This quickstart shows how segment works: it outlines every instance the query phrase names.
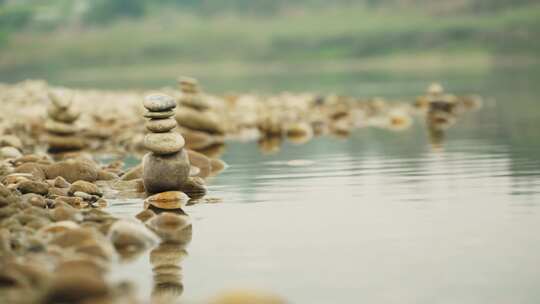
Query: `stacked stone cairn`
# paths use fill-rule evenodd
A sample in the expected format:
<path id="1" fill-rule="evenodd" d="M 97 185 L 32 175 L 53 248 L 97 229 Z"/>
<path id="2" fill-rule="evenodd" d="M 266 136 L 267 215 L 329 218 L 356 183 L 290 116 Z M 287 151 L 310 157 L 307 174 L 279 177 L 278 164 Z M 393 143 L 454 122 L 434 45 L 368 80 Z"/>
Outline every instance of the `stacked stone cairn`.
<path id="1" fill-rule="evenodd" d="M 50 102 L 47 108 L 48 117 L 45 123 L 45 128 L 47 132 L 47 141 L 50 153 L 82 150 L 86 145 L 84 139 L 78 136 L 79 129 L 76 123 L 80 115 L 80 113 L 73 103 L 73 96 L 68 97 L 65 93 L 52 91 L 48 95 Z"/>
<path id="2" fill-rule="evenodd" d="M 180 88 L 182 94 L 179 99 L 180 108 L 176 113 L 176 119 L 181 126 L 191 132 L 206 134 L 213 136 L 213 141 L 215 144 L 216 136 L 221 136 L 225 133 L 222 122 L 217 114 L 211 109 L 211 105 L 207 98 L 202 93 L 196 79 L 186 77 L 182 77 L 179 81 Z"/>
<path id="3" fill-rule="evenodd" d="M 198 82 L 196 79 L 187 77 L 181 77 L 178 82 L 179 82 L 180 89 L 182 93 L 180 100 L 180 104 L 185 106 L 190 107 L 196 110 L 203 111 L 207 110 L 211 107 L 202 97 L 200 87 Z"/>
<path id="4" fill-rule="evenodd" d="M 188 179 L 190 170 L 190 166 L 188 154 L 184 148 L 185 142 L 183 137 L 178 133 L 172 130 L 178 125 L 173 117 L 176 105 L 176 101 L 171 97 L 163 94 L 153 94 L 146 97 L 143 104 L 148 111 L 144 116 L 150 120 L 146 124 L 146 128 L 149 132 L 144 139 L 144 145 L 150 152 L 143 157 L 143 183 L 147 193 L 158 193 L 168 191 L 177 191 L 181 189 Z"/>

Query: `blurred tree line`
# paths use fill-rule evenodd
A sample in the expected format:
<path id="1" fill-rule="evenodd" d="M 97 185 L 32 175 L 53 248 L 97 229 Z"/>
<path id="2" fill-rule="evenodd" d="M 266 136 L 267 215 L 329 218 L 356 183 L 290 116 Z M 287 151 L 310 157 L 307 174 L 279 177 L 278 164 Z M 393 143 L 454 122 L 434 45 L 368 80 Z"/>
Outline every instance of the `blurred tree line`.
<path id="1" fill-rule="evenodd" d="M 139 18 L 162 9 L 177 9 L 203 15 L 210 15 L 224 13 L 249 14 L 253 15 L 268 16 L 281 13 L 293 9 L 297 10 L 362 4 L 368 7 L 408 7 L 423 8 L 438 13 L 455 13 L 460 12 L 479 13 L 486 12 L 535 3 L 539 0 L 474 0 L 452 1 L 410 0 L 299 0 L 294 1 L 284 0 L 229 0 L 225 1 L 217 0 L 0 0 L 0 32 L 16 31 L 30 27 L 41 29 L 54 29 L 62 26 L 77 25 L 105 25 L 123 18 Z"/>

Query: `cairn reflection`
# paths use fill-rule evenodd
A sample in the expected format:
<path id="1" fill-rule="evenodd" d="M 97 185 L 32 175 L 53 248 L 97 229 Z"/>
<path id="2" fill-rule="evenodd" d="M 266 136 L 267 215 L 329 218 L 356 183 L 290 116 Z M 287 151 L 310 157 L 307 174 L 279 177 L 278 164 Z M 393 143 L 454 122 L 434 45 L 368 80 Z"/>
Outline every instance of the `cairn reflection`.
<path id="1" fill-rule="evenodd" d="M 152 303 L 168 303 L 175 300 L 181 296 L 184 289 L 181 263 L 187 255 L 187 247 L 191 241 L 192 237 L 192 225 L 189 217 L 182 208 L 187 202 L 188 198 L 183 196 L 181 192 L 170 193 L 165 201 L 163 197 L 164 192 L 156 196 L 149 197 L 145 202 L 145 209 L 137 215 L 137 218 L 145 223 L 147 227 L 157 235 L 161 240 L 158 246 L 151 250 L 149 256 L 150 263 L 152 267 L 154 283 L 152 293 Z"/>
<path id="2" fill-rule="evenodd" d="M 444 89 L 439 83 L 434 83 L 428 87 L 425 95 L 417 98 L 415 105 L 426 112 L 426 123 L 429 141 L 434 150 L 442 150 L 447 130 L 456 124 L 459 118 L 466 113 L 480 109 L 482 105 L 482 99 L 478 96 L 456 96 L 444 93 Z"/>
<path id="3" fill-rule="evenodd" d="M 162 239 L 161 244 L 150 252 L 150 262 L 153 268 L 154 282 L 152 296 L 152 301 L 166 301 L 173 300 L 181 296 L 184 289 L 181 263 L 188 254 L 186 249 L 191 241 L 192 235 L 192 225 L 188 216 L 184 213 L 177 213 L 165 212 L 158 215 L 150 221 L 150 226 Z"/>

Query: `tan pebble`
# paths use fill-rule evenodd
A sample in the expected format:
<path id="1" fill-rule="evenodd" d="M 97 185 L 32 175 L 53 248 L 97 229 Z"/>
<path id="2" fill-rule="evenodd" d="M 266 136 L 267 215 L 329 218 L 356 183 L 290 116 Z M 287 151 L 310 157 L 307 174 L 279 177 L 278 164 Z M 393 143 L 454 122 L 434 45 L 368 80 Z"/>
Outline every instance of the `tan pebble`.
<path id="1" fill-rule="evenodd" d="M 168 118 L 169 119 L 152 119 L 147 122 L 145 126 L 148 131 L 155 133 L 161 133 L 168 132 L 177 127 L 177 123 L 176 120 Z"/>
<path id="2" fill-rule="evenodd" d="M 190 198 L 184 193 L 179 191 L 168 191 L 153 195 L 149 197 L 145 200 L 145 204 L 153 206 L 160 209 L 177 209 L 182 207 L 186 205 Z"/>
<path id="3" fill-rule="evenodd" d="M 287 303 L 285 300 L 278 296 L 270 293 L 260 291 L 246 290 L 234 290 L 230 291 L 224 292 L 215 297 L 208 302 L 211 304 L 283 304 Z"/>
<path id="4" fill-rule="evenodd" d="M 176 101 L 172 97 L 165 94 L 158 93 L 154 93 L 149 95 L 144 98 L 143 105 L 147 110 L 154 112 L 161 112 L 168 111 L 176 107 Z"/>
<path id="5" fill-rule="evenodd" d="M 147 134 L 144 139 L 144 144 L 147 149 L 159 155 L 173 154 L 179 151 L 184 147 L 185 143 L 184 138 L 180 134 L 176 133 L 166 132 L 168 133 L 155 133 Z"/>
<path id="6" fill-rule="evenodd" d="M 36 163 L 25 163 L 15 168 L 15 173 L 24 173 L 32 175 L 31 179 L 36 180 L 45 180 L 46 176 L 44 171 L 43 166 Z"/>
<path id="7" fill-rule="evenodd" d="M 25 194 L 26 193 L 34 193 L 38 194 L 45 195 L 48 193 L 49 186 L 47 183 L 31 181 L 22 181 L 24 182 L 19 183 L 17 187 L 17 189 L 22 192 L 21 193 Z"/>
<path id="8" fill-rule="evenodd" d="M 78 180 L 71 184 L 71 185 L 68 192 L 71 196 L 72 195 L 76 192 L 83 192 L 92 195 L 102 196 L 103 195 L 102 191 L 98 188 L 98 186 L 90 182 L 82 180 Z"/>
<path id="9" fill-rule="evenodd" d="M 61 233 L 65 232 L 65 231 L 79 228 L 78 224 L 72 221 L 61 221 L 53 223 L 43 227 L 40 229 L 40 233 L 53 233 L 51 234 Z"/>
<path id="10" fill-rule="evenodd" d="M 66 181 L 63 177 L 59 176 L 57 176 L 54 180 L 54 186 L 58 188 L 68 188 L 70 187 L 70 183 Z"/>

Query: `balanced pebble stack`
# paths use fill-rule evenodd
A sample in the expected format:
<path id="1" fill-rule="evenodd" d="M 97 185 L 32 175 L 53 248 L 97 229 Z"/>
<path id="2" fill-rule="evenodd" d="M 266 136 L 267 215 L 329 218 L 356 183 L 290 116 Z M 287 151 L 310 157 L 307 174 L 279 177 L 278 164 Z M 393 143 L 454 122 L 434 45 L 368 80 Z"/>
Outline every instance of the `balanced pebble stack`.
<path id="1" fill-rule="evenodd" d="M 48 95 L 50 100 L 47 110 L 48 117 L 45 123 L 45 128 L 48 133 L 47 140 L 49 147 L 49 152 L 57 152 L 74 151 L 82 149 L 86 146 L 84 139 L 78 137 L 79 128 L 77 127 L 76 122 L 80 115 L 80 113 L 73 104 L 73 98 L 59 92 L 50 91 Z"/>
<path id="2" fill-rule="evenodd" d="M 186 77 L 182 77 L 179 81 L 180 88 L 182 94 L 179 99 L 179 105 L 181 106 L 176 113 L 176 120 L 182 127 L 192 131 L 201 132 L 213 135 L 223 135 L 224 133 L 222 122 L 219 115 L 213 111 L 212 111 L 210 103 L 201 91 L 198 83 L 196 79 Z"/>
<path id="3" fill-rule="evenodd" d="M 193 108 L 197 110 L 206 110 L 210 107 L 201 96 L 198 81 L 193 78 L 183 77 L 179 79 L 179 83 L 180 89 L 182 93 L 180 100 L 180 104 Z"/>
<path id="4" fill-rule="evenodd" d="M 149 132 L 144 139 L 144 145 L 150 152 L 143 157 L 143 182 L 147 193 L 157 193 L 167 191 L 172 191 L 181 189 L 183 184 L 187 181 L 190 169 L 190 165 L 187 153 L 184 148 L 185 143 L 184 139 L 180 134 L 173 131 L 177 124 L 175 119 L 173 119 L 176 102 L 172 97 L 162 94 L 153 94 L 146 97 L 143 104 L 148 111 L 144 116 L 150 120 L 146 124 L 146 128 Z"/>

